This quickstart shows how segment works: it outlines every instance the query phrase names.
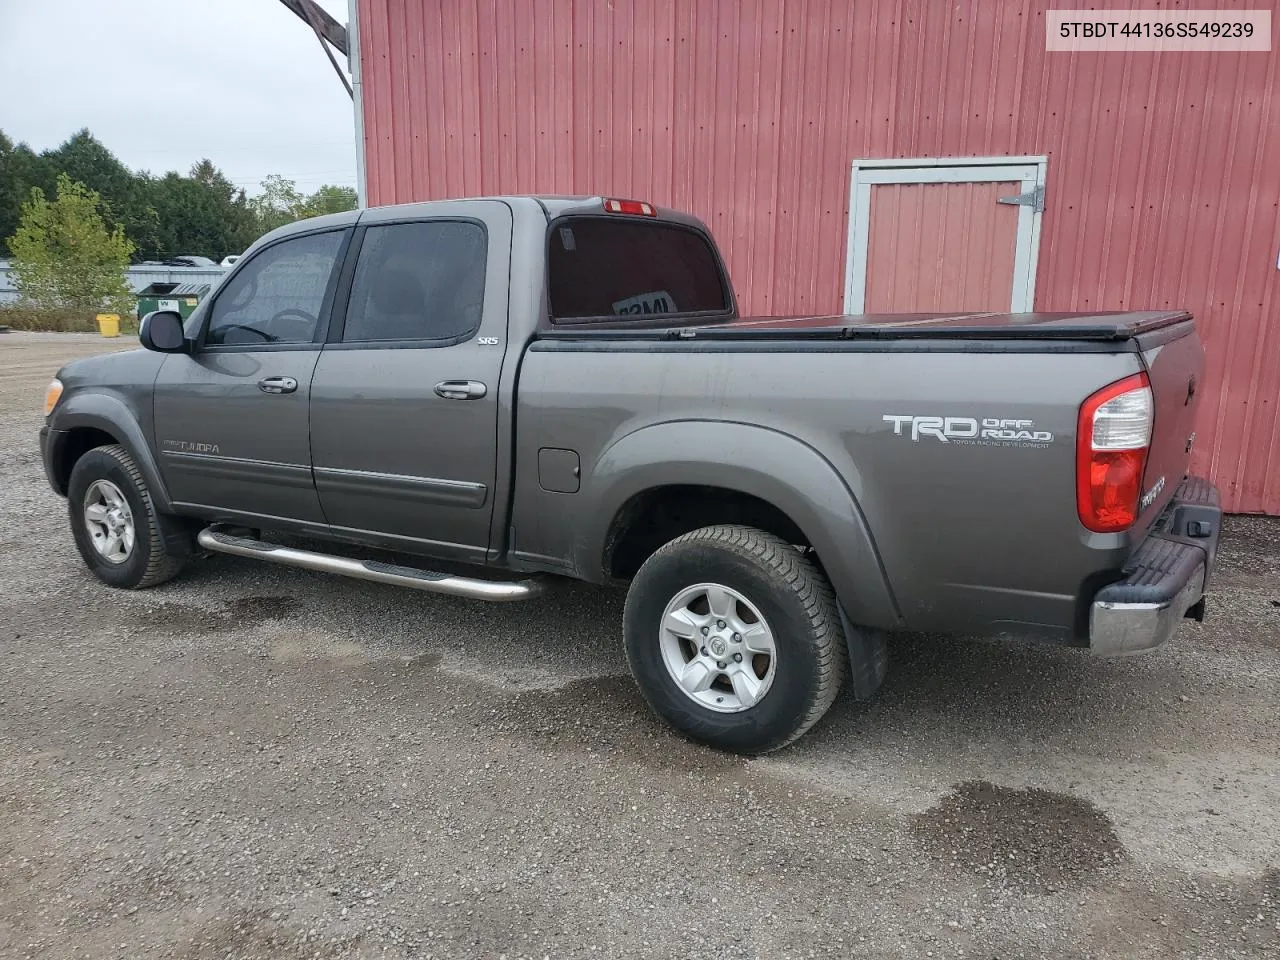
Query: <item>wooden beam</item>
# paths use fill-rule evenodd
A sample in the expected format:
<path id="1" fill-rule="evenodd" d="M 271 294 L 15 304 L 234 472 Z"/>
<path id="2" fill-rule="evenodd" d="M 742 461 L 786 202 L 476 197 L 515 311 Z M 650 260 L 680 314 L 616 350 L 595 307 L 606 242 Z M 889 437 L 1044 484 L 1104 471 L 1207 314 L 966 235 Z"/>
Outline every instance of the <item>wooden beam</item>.
<path id="1" fill-rule="evenodd" d="M 346 28 L 311 0 L 280 0 L 281 3 L 289 9 L 305 23 L 314 29 L 318 37 L 330 44 L 345 57 L 349 57 L 348 38 Z"/>

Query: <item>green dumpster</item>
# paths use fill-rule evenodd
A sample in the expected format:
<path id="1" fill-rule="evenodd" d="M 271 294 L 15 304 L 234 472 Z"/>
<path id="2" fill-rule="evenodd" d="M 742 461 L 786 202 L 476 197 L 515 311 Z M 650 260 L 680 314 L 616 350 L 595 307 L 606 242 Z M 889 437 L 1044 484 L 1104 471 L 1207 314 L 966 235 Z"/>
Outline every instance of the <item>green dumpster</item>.
<path id="1" fill-rule="evenodd" d="M 138 314 L 139 318 L 158 310 L 169 310 L 178 312 L 184 320 L 191 314 L 211 289 L 211 284 L 155 282 L 138 293 Z"/>

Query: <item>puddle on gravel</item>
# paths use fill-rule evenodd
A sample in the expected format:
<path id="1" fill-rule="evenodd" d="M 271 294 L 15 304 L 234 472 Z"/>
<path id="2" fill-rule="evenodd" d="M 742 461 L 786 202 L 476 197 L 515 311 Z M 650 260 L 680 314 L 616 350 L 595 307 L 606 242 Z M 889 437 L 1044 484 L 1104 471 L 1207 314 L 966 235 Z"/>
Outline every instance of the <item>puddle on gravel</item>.
<path id="1" fill-rule="evenodd" d="M 1069 795 L 1036 788 L 1009 788 L 983 781 L 972 781 L 961 784 L 932 808 L 914 817 L 911 831 L 934 858 L 1011 885 L 1048 891 L 1077 884 L 1088 876 L 1125 860 L 1127 856 L 1109 818 L 1091 802 Z"/>

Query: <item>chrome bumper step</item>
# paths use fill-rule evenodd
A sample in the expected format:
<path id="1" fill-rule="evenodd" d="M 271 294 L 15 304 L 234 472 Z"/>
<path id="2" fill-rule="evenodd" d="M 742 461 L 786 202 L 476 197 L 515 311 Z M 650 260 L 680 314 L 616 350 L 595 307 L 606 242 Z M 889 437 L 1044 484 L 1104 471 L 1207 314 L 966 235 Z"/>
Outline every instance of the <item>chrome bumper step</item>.
<path id="1" fill-rule="evenodd" d="M 199 545 L 208 551 L 264 560 L 298 568 L 426 591 L 495 602 L 507 602 L 527 599 L 540 595 L 544 586 L 537 578 L 515 581 L 496 581 L 462 577 L 373 560 L 359 560 L 291 547 L 230 533 L 214 525 L 202 530 L 197 537 Z"/>

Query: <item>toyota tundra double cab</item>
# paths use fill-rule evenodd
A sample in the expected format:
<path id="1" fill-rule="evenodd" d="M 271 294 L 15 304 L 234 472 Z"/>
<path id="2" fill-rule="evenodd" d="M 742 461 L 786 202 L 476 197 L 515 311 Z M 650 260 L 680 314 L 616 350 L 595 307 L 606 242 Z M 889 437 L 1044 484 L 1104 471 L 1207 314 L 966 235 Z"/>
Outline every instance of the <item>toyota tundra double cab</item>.
<path id="1" fill-rule="evenodd" d="M 1188 472 L 1204 363 L 1193 318 L 1182 312 L 740 317 L 724 264 L 702 222 L 637 200 L 502 197 L 367 209 L 295 223 L 260 238 L 188 319 L 158 311 L 143 319 L 140 350 L 70 362 L 50 386 L 40 444 L 50 484 L 67 499 L 74 543 L 93 575 L 114 588 L 154 587 L 209 551 L 492 602 L 533 599 L 550 576 L 628 585 L 622 634 L 633 675 L 652 709 L 689 737 L 728 750 L 757 754 L 791 742 L 821 718 L 845 683 L 858 698 L 872 695 L 885 675 L 887 631 L 1032 634 L 1109 655 L 1148 650 L 1168 639 L 1184 615 L 1202 617 L 1221 522 L 1217 490 Z"/>

